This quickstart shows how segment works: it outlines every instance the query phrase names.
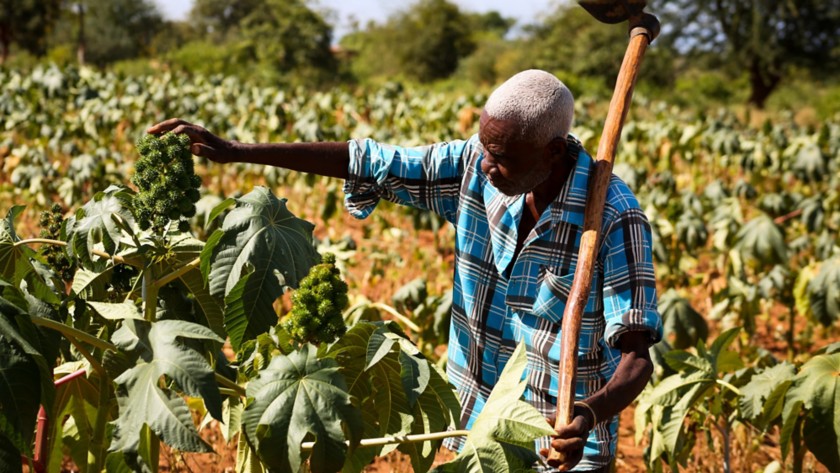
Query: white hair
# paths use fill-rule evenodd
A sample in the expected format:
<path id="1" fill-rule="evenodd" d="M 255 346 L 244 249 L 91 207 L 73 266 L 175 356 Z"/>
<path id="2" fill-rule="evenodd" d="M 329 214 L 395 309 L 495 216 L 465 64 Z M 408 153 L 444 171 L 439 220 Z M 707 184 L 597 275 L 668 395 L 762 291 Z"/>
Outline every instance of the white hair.
<path id="1" fill-rule="evenodd" d="M 510 120 L 519 125 L 522 140 L 544 146 L 557 137 L 565 139 L 570 129 L 574 113 L 574 99 L 570 90 L 554 75 L 542 70 L 526 70 L 513 76 L 492 92 L 485 105 L 484 109 L 489 116 L 496 119 Z"/>

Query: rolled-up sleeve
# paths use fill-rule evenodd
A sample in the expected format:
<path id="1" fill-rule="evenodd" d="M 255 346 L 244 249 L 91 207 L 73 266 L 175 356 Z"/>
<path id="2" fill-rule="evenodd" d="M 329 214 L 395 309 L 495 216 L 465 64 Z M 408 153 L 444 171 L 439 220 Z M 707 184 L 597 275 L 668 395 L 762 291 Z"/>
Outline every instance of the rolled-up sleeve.
<path id="1" fill-rule="evenodd" d="M 606 324 L 604 337 L 607 344 L 615 349 L 619 339 L 624 333 L 632 331 L 647 332 L 651 345 L 662 338 L 662 322 L 658 311 L 654 269 L 651 251 L 652 240 L 649 222 L 643 212 L 638 209 L 630 209 L 623 212 L 610 228 L 602 249 L 605 253 L 604 258 L 604 283 L 603 287 L 604 315 Z"/>
<path id="2" fill-rule="evenodd" d="M 383 144 L 370 139 L 353 140 L 349 142 L 350 160 L 347 179 L 344 186 L 346 209 L 357 218 L 366 218 L 381 199 L 417 208 L 431 210 L 453 223 L 457 212 L 461 184 L 466 160 L 475 147 L 477 135 L 466 141 L 445 142 L 421 147 L 402 147 Z"/>

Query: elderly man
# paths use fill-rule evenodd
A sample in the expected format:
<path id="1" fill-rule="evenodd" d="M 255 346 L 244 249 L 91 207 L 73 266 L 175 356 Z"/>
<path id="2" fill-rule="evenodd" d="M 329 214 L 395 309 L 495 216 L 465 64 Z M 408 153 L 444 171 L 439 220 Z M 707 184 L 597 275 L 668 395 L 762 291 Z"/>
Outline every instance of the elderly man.
<path id="1" fill-rule="evenodd" d="M 528 348 L 526 399 L 548 418 L 553 415 L 556 404 L 561 320 L 573 277 L 583 222 L 588 182 L 593 160 L 569 132 L 573 114 L 573 95 L 556 77 L 544 71 L 530 70 L 513 76 L 491 94 L 480 117 L 480 132 L 469 139 L 413 148 L 386 145 L 367 139 L 338 143 L 244 144 L 223 140 L 200 127 L 175 119 L 152 126 L 148 131 L 186 133 L 192 138 L 192 153 L 219 162 L 247 162 L 271 165 L 345 179 L 346 206 L 356 218 L 368 217 L 380 199 L 431 210 L 453 223 L 457 233 L 452 316 L 447 371 L 460 396 L 463 428 L 470 428 L 486 401 L 516 345 L 524 341 Z M 647 348 L 661 338 L 661 321 L 657 310 L 649 224 L 632 192 L 619 178 L 612 178 L 603 219 L 603 235 L 590 297 L 584 315 L 579 351 L 574 418 L 570 425 L 558 430 L 553 439 L 543 438 L 536 447 L 545 456 L 549 445 L 567 454 L 564 463 L 550 465 L 562 471 L 608 471 L 616 450 L 618 415 L 643 389 L 653 371 Z M 464 439 L 448 439 L 445 446 L 458 451 Z"/>

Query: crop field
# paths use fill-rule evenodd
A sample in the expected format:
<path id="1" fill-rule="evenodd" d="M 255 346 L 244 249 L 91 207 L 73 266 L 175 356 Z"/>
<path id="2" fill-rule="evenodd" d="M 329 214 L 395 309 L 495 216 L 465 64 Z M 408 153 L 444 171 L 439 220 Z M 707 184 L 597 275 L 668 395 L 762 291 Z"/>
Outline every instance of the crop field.
<path id="1" fill-rule="evenodd" d="M 484 93 L 462 96 L 392 85 L 364 92 L 339 89 L 315 93 L 249 85 L 232 78 L 177 75 L 123 77 L 87 69 L 40 67 L 27 74 L 0 69 L 0 375 L 0 470 L 5 471 L 289 471 L 516 471 L 535 460 L 516 446 L 547 434 L 545 421 L 521 398 L 525 353 L 515 353 L 484 416 L 467 438 L 471 453 L 439 451 L 440 441 L 457 423 L 461 406 L 445 375 L 454 239 L 452 227 L 433 214 L 384 203 L 364 222 L 344 213 L 342 182 L 264 166 L 214 163 L 201 159 L 153 175 L 198 176 L 200 194 L 154 211 L 167 217 L 150 226 L 139 213 L 156 202 L 133 178 L 144 128 L 174 116 L 202 125 L 224 138 L 247 142 L 339 141 L 365 137 L 407 146 L 466 138 L 476 131 Z M 656 369 L 650 384 L 621 420 L 617 471 L 767 472 L 840 471 L 840 115 L 810 127 L 782 115 L 755 126 L 727 110 L 693 112 L 639 98 L 624 128 L 614 171 L 635 191 L 652 225 L 659 301 L 667 339 L 652 348 Z M 594 154 L 602 125 L 602 104 L 579 98 L 573 132 Z M 36 443 L 34 433 L 40 405 L 50 423 L 36 427 L 47 439 Z M 178 144 L 172 141 L 150 152 L 178 154 Z M 511 416 L 522 420 L 515 426 L 497 427 Z M 368 441 L 397 436 L 396 443 Z"/>

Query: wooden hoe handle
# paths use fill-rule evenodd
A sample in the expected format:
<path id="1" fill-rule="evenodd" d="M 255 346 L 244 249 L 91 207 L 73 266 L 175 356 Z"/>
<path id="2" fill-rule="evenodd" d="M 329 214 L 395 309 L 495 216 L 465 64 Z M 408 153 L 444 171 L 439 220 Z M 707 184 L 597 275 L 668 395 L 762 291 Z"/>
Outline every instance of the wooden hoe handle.
<path id="1" fill-rule="evenodd" d="M 645 13 L 630 19 L 630 41 L 623 60 L 599 145 L 591 177 L 585 213 L 584 231 L 581 239 L 574 279 L 562 320 L 562 335 L 559 374 L 558 396 L 555 429 L 571 423 L 574 404 L 577 355 L 582 316 L 588 300 L 600 236 L 604 204 L 611 177 L 615 154 L 622 127 L 631 102 L 633 88 L 646 47 L 655 39 L 659 31 L 659 23 L 655 16 Z M 549 460 L 563 460 L 562 454 L 551 448 Z"/>

